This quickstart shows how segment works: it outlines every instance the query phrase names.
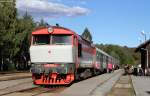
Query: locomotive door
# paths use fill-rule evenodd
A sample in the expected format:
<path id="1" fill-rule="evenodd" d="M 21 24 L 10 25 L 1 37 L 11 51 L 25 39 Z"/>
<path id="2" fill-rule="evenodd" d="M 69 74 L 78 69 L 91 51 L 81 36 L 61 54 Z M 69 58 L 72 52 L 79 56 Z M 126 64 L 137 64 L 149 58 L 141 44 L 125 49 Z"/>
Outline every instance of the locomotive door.
<path id="1" fill-rule="evenodd" d="M 74 45 L 73 43 L 74 47 L 74 55 L 75 67 L 76 69 L 78 66 L 78 48 L 77 44 L 78 46 L 77 38 L 78 37 L 74 36 Z"/>
<path id="2" fill-rule="evenodd" d="M 78 80 L 79 78 L 78 70 L 77 70 L 79 66 L 78 52 L 78 44 L 77 37 L 76 36 L 72 37 L 74 38 L 73 43 L 74 47 L 73 45 L 74 49 L 74 62 L 75 60 L 74 65 L 74 72 L 75 80 Z"/>

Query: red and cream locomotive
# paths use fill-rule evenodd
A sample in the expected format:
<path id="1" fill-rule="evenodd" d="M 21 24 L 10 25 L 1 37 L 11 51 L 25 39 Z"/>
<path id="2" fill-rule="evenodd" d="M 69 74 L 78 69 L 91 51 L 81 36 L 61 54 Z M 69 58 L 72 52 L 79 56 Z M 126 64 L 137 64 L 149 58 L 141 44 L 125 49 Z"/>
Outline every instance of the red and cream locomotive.
<path id="1" fill-rule="evenodd" d="M 32 36 L 30 50 L 30 54 L 32 66 L 31 67 L 32 76 L 34 83 L 34 84 L 43 85 L 64 85 L 72 83 L 75 80 L 83 79 L 91 76 L 99 74 L 107 70 L 108 66 L 109 58 L 112 57 L 108 55 L 108 54 L 97 48 L 90 42 L 86 40 L 71 30 L 66 28 L 55 26 L 49 26 L 51 27 L 47 27 L 39 29 L 38 29 L 32 32 Z M 110 64 L 114 64 L 116 63 L 112 63 Z"/>

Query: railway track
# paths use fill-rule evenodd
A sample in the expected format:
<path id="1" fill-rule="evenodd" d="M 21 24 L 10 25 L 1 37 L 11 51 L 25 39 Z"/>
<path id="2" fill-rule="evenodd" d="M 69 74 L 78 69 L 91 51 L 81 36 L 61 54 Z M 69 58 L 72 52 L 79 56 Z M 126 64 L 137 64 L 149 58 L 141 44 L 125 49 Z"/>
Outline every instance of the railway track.
<path id="1" fill-rule="evenodd" d="M 16 87 L 22 84 L 27 83 L 31 83 L 32 81 L 32 79 L 31 78 L 28 78 L 24 79 L 16 80 L 4 81 L 0 82 L 1 88 L 0 86 L 0 91 L 7 90 L 5 89 L 10 89 L 14 87 Z"/>
<path id="2" fill-rule="evenodd" d="M 0 95 L 1 96 L 18 96 L 23 95 L 27 96 L 25 95 L 30 96 L 41 96 L 43 94 L 49 94 L 56 93 L 54 94 L 58 93 L 57 94 L 65 89 L 66 87 L 59 86 L 57 87 L 50 87 L 48 88 L 44 87 L 36 86 L 34 87 L 25 89 L 17 90 L 10 92 L 5 93 Z M 17 95 L 18 94 L 20 95 Z"/>
<path id="3" fill-rule="evenodd" d="M 57 86 L 47 87 L 49 86 L 44 87 L 33 85 L 32 79 L 30 78 L 26 78 L 24 79 L 19 79 L 15 80 L 3 81 L 0 82 L 0 96 L 19 96 L 21 95 L 19 94 L 26 96 L 37 96 L 44 93 L 57 93 L 65 89 L 67 87 L 63 86 Z M 19 95 L 17 95 L 18 93 Z"/>
<path id="4" fill-rule="evenodd" d="M 0 72 L 0 77 L 8 76 L 12 76 L 15 75 L 13 76 L 17 75 L 28 74 L 32 74 L 28 72 L 23 73 L 25 72 L 20 72 L 22 73 L 11 73 L 1 74 Z"/>
<path id="5" fill-rule="evenodd" d="M 29 73 L 29 71 L 9 71 L 5 72 L 0 72 L 0 75 L 3 74 L 1 75 L 10 74 L 23 73 Z"/>
<path id="6" fill-rule="evenodd" d="M 10 86 L 3 88 L 5 89 L 0 89 L 0 96 L 6 95 L 9 94 L 23 90 L 31 88 L 33 88 L 38 87 L 33 85 L 32 86 L 32 81 L 26 81 L 28 82 L 23 82 Z"/>
<path id="7" fill-rule="evenodd" d="M 25 78 L 27 78 L 31 77 L 31 73 L 27 72 L 28 73 L 15 73 L 9 74 L 11 73 L 7 74 L 0 74 L 0 81 L 4 81 L 13 80 Z"/>
<path id="8" fill-rule="evenodd" d="M 31 77 L 30 79 L 11 80 L 9 81 L 1 81 L 0 84 L 1 87 L 5 85 L 11 83 L 9 84 L 13 84 L 11 85 L 6 87 L 6 86 L 2 88 L 0 88 L 0 96 L 50 96 L 48 95 L 52 96 L 56 96 L 61 94 L 61 96 L 65 96 L 64 95 L 69 93 L 70 94 L 76 94 L 78 92 L 82 92 L 80 93 L 84 94 L 86 93 L 91 94 L 92 91 L 96 90 L 95 88 L 102 85 L 113 77 L 118 74 L 118 72 L 120 73 L 120 71 L 117 72 L 115 72 L 111 74 L 104 74 L 97 77 L 97 76 L 93 78 L 88 78 L 90 79 L 83 80 L 80 82 L 75 83 L 70 86 L 71 87 L 61 86 L 45 86 L 47 87 L 33 85 Z M 95 82 L 91 85 L 89 85 L 89 84 L 93 83 L 91 82 Z M 78 93 L 77 95 L 79 95 Z M 90 91 L 87 91 L 88 90 Z"/>
<path id="9" fill-rule="evenodd" d="M 41 87 L 37 87 L 25 90 L 19 91 L 21 93 L 31 93 L 32 95 L 33 96 L 39 96 L 46 93 L 48 94 L 49 93 L 58 93 L 64 90 L 65 90 L 66 87 L 62 86 L 56 86 L 54 87 L 45 88 Z"/>

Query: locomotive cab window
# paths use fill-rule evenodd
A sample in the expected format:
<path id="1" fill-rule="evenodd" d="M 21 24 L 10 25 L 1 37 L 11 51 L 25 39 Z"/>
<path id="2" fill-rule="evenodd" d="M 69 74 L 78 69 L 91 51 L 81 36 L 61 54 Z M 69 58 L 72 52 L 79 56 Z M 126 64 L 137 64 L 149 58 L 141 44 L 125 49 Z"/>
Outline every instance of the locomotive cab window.
<path id="1" fill-rule="evenodd" d="M 33 38 L 33 44 L 38 45 L 45 45 L 50 44 L 50 36 L 48 35 L 34 35 Z"/>
<path id="2" fill-rule="evenodd" d="M 52 35 L 52 44 L 57 45 L 71 45 L 72 43 L 72 36 L 70 35 Z"/>

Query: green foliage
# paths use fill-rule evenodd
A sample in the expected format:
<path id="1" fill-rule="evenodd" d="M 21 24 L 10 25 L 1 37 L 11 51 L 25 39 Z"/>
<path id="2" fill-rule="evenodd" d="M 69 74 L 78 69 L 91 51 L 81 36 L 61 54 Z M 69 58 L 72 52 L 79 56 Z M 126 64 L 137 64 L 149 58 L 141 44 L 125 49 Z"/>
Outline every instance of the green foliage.
<path id="1" fill-rule="evenodd" d="M 12 52 L 13 44 L 12 39 L 14 38 L 15 34 L 16 17 L 17 13 L 16 15 L 15 0 L 13 1 L 15 2 L 0 2 L 0 13 L 1 11 L 0 18 L 0 27 L 1 25 L 0 30 L 0 48 L 3 50 L 0 50 L 0 69 L 6 69 L 7 71 L 8 67 L 8 65 L 9 64 L 5 63 L 5 61 L 9 61 L 10 62 L 12 57 L 13 51 Z M 5 68 L 2 68 L 3 67 Z"/>
<path id="2" fill-rule="evenodd" d="M 29 42 L 31 31 L 35 28 L 35 24 L 32 17 L 26 13 L 21 18 L 17 16 L 17 11 L 15 6 L 15 0 L 14 1 L 14 2 L 0 2 L 0 13 L 1 11 L 0 18 L 0 50 L 0 70 L 7 70 L 11 68 L 14 68 L 13 65 L 18 59 L 19 61 L 21 57 L 26 57 L 25 55 L 29 53 Z"/>
<path id="3" fill-rule="evenodd" d="M 92 42 L 92 36 L 88 28 L 85 28 L 85 29 L 81 36 L 85 39 L 91 42 Z"/>
<path id="4" fill-rule="evenodd" d="M 14 56 L 16 56 L 19 51 L 19 54 L 18 55 L 22 53 L 28 53 L 29 45 L 29 41 L 31 36 L 30 35 L 34 28 L 35 28 L 35 24 L 32 17 L 31 16 L 27 14 L 27 11 L 22 18 L 18 19 L 17 20 L 16 30 L 15 33 L 16 31 L 15 35 L 16 34 L 14 39 L 13 39 L 15 43 L 14 44 L 15 47 L 14 52 L 15 50 Z M 20 50 L 17 49 L 19 48 Z"/>
<path id="5" fill-rule="evenodd" d="M 22 65 L 26 66 L 27 67 L 26 65 L 28 62 L 30 58 L 29 57 L 29 49 L 31 36 L 30 36 L 32 31 L 34 30 L 36 25 L 33 20 L 33 19 L 29 14 L 28 16 L 27 11 L 22 18 L 17 18 L 17 22 L 15 34 L 16 34 L 14 40 L 13 38 L 14 43 L 13 52 L 14 50 L 13 58 L 15 62 L 23 63 Z"/>

